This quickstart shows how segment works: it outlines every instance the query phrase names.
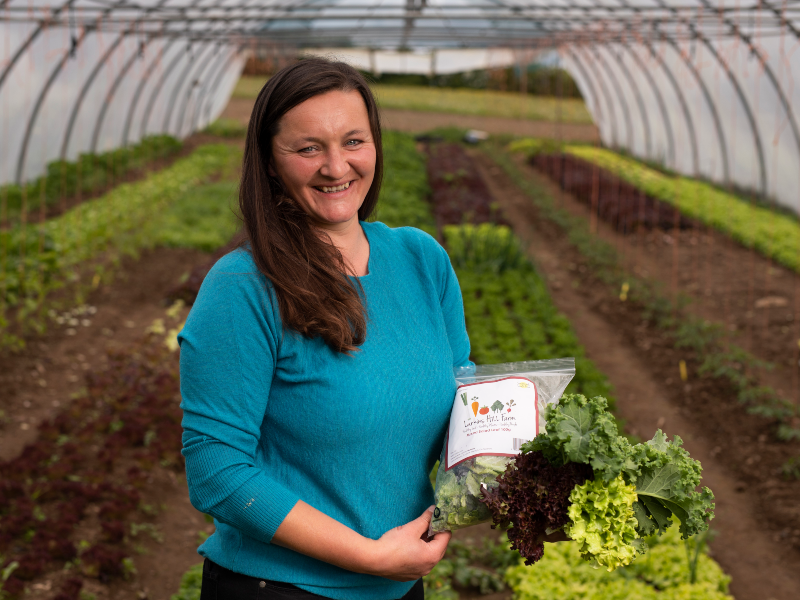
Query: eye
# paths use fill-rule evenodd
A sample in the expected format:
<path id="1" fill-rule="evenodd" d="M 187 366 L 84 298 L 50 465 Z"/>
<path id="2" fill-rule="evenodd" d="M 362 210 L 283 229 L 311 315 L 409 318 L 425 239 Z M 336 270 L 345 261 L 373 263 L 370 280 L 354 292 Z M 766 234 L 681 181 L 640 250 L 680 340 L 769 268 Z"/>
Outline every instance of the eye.
<path id="1" fill-rule="evenodd" d="M 313 152 L 317 150 L 317 146 L 311 146 L 300 149 L 298 152 L 301 153 L 306 153 L 308 154 Z"/>
<path id="2" fill-rule="evenodd" d="M 363 143 L 362 140 L 354 139 L 352 139 L 347 141 L 345 145 L 347 146 L 354 147 L 359 145 Z"/>

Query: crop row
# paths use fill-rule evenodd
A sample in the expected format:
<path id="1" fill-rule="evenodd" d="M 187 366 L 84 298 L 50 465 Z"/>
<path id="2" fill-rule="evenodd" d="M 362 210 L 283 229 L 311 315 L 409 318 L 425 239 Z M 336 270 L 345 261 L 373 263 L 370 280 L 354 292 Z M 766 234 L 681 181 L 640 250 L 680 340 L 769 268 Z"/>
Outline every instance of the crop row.
<path id="1" fill-rule="evenodd" d="M 77 161 L 58 160 L 48 164 L 44 175 L 22 185 L 15 184 L 0 186 L 0 204 L 5 207 L 5 218 L 12 223 L 31 221 L 28 217 L 36 212 L 46 214 L 47 208 L 56 206 L 66 199 L 95 193 L 113 184 L 128 173 L 141 170 L 154 161 L 175 155 L 182 149 L 182 142 L 168 135 L 144 137 L 138 144 L 97 154 L 88 153 L 80 155 Z"/>
<path id="2" fill-rule="evenodd" d="M 142 531 L 154 531 L 148 523 L 150 510 L 142 502 L 142 493 L 148 484 L 149 474 L 157 464 L 181 472 L 184 466 L 180 451 L 179 381 L 175 356 L 152 335 L 139 345 L 111 354 L 107 370 L 87 374 L 85 392 L 51 420 L 41 423 L 36 441 L 26 446 L 19 458 L 0 464 L 0 568 L 7 579 L 0 583 L 0 598 L 13 599 L 23 596 L 27 583 L 46 573 L 62 573 L 59 600 L 76 600 L 86 576 L 106 582 L 134 574 L 129 547 L 132 539 Z M 76 539 L 78 527 L 95 517 L 100 527 L 89 539 Z"/>
<path id="3" fill-rule="evenodd" d="M 565 146 L 564 151 L 572 155 L 595 164 L 630 183 L 652 197 L 677 207 L 682 214 L 721 231 L 748 248 L 753 248 L 763 255 L 795 271 L 800 271 L 800 224 L 796 218 L 741 199 L 733 194 L 723 191 L 709 183 L 686 177 L 668 175 L 650 168 L 635 160 L 604 149 L 587 146 Z"/>
<path id="4" fill-rule="evenodd" d="M 78 295 L 99 284 L 103 276 L 113 271 L 122 255 L 135 253 L 140 249 L 151 246 L 161 233 L 148 224 L 158 221 L 159 216 L 190 189 L 224 171 L 231 169 L 239 151 L 227 145 L 211 145 L 198 148 L 193 154 L 138 182 L 120 185 L 101 197 L 78 205 L 62 215 L 39 224 L 17 226 L 0 233 L 0 347 L 19 343 L 20 339 L 9 328 L 9 313 L 14 312 L 18 331 L 32 328 L 41 330 L 44 326 L 48 299 L 55 290 L 68 286 Z"/>

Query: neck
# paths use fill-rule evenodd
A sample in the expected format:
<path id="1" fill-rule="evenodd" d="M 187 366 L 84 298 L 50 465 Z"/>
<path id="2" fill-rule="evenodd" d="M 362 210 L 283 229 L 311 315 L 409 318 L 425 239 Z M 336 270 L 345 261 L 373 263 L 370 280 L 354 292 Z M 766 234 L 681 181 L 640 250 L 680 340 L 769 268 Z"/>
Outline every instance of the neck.
<path id="1" fill-rule="evenodd" d="M 328 235 L 332 243 L 342 254 L 348 273 L 357 276 L 367 275 L 369 254 L 369 244 L 357 217 L 345 223 L 331 225 L 318 228 Z"/>

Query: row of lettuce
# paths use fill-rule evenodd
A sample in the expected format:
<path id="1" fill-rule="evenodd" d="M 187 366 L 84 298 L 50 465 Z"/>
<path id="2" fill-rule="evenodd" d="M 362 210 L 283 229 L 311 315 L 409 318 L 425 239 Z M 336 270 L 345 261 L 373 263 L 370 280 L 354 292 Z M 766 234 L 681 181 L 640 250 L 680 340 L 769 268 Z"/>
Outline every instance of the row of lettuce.
<path id="1" fill-rule="evenodd" d="M 183 245 L 174 239 L 176 230 L 169 218 L 176 205 L 184 216 L 196 208 L 185 196 L 188 191 L 233 171 L 240 160 L 240 150 L 228 145 L 215 144 L 198 147 L 190 156 L 180 159 L 167 168 L 152 174 L 137 182 L 119 185 L 100 197 L 79 204 L 61 215 L 37 224 L 18 224 L 0 232 L 0 348 L 20 346 L 24 334 L 45 329 L 48 312 L 69 304 L 80 303 L 85 295 L 114 273 L 123 257 L 157 245 Z M 215 230 L 227 207 L 222 207 L 212 198 L 205 213 L 199 212 L 195 218 Z M 195 239 L 190 244 L 210 249 L 219 245 L 219 234 L 211 234 L 201 228 L 192 234 L 183 227 L 181 235 L 194 235 Z"/>
<path id="2" fill-rule="evenodd" d="M 427 600 L 456 600 L 459 589 L 470 589 L 486 595 L 510 587 L 519 600 L 534 600 L 554 598 L 604 600 L 633 597 L 657 600 L 730 600 L 727 590 L 730 579 L 708 555 L 704 540 L 681 542 L 674 527 L 672 533 L 652 542 L 650 554 L 633 564 L 610 573 L 592 568 L 581 558 L 576 544 L 549 545 L 543 560 L 534 567 L 526 567 L 516 552 L 512 552 L 504 538 L 474 541 L 452 540 L 446 556 L 424 580 Z M 508 228 L 490 224 L 447 226 L 441 234 L 462 287 L 467 325 L 472 345 L 472 359 L 482 364 L 575 355 L 578 372 L 568 391 L 610 397 L 610 384 L 585 355 L 568 320 L 556 310 L 543 281 Z M 423 156 L 419 153 L 411 136 L 390 131 L 385 135 L 386 175 L 377 218 L 391 226 L 412 225 L 435 235 L 438 231 L 427 198 L 429 192 Z M 198 600 L 202 573 L 198 564 L 185 574 L 181 587 L 171 600 Z"/>
<path id="3" fill-rule="evenodd" d="M 666 173 L 648 166 L 632 158 L 607 149 L 584 145 L 561 145 L 548 140 L 534 139 L 523 139 L 512 143 L 511 150 L 524 152 L 528 154 L 545 153 L 549 154 L 563 152 L 587 161 L 614 174 L 652 197 L 677 207 L 682 214 L 726 234 L 746 247 L 751 248 L 785 266 L 796 271 L 800 271 L 800 224 L 796 217 L 753 202 L 749 202 L 706 181 Z"/>

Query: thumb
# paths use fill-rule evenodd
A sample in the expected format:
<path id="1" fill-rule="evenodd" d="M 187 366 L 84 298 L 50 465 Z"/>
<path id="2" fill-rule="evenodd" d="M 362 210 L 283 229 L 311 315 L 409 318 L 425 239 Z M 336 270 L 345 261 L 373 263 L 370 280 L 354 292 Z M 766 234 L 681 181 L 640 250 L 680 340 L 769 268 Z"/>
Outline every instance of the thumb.
<path id="1" fill-rule="evenodd" d="M 429 531 L 430 525 L 435 507 L 432 505 L 422 513 L 423 514 L 409 524 L 413 529 L 414 532 L 420 536 Z"/>

